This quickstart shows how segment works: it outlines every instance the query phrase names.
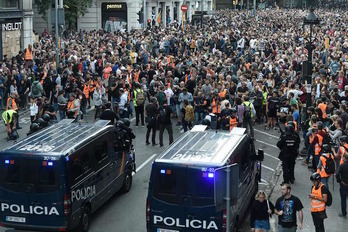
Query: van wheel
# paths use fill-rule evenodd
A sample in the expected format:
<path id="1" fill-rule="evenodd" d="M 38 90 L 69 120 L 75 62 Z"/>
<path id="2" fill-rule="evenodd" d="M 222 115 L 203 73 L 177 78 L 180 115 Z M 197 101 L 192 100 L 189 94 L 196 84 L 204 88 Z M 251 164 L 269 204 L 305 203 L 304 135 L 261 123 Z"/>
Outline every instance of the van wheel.
<path id="1" fill-rule="evenodd" d="M 125 174 L 124 183 L 123 182 L 122 192 L 125 193 L 129 192 L 131 188 L 132 184 L 132 175 L 130 170 L 127 170 Z"/>
<path id="2" fill-rule="evenodd" d="M 88 232 L 90 226 L 91 212 L 89 207 L 85 206 L 82 213 L 78 229 L 79 232 Z"/>

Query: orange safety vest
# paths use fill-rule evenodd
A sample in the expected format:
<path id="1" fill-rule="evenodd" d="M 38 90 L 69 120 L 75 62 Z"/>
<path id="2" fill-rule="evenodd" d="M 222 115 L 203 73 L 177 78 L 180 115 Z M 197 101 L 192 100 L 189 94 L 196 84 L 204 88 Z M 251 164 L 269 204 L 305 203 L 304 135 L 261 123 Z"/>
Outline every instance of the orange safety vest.
<path id="1" fill-rule="evenodd" d="M 344 160 L 344 155 L 347 151 L 348 153 L 348 144 L 343 145 L 345 146 L 340 146 L 339 148 L 341 156 L 340 161 L 340 165 L 343 164 Z"/>
<path id="2" fill-rule="evenodd" d="M 89 98 L 89 94 L 90 90 L 89 89 L 89 85 L 87 84 L 84 85 L 83 93 L 87 99 Z"/>
<path id="3" fill-rule="evenodd" d="M 320 154 L 322 144 L 323 140 L 323 137 L 321 135 L 317 134 L 319 142 L 318 140 L 318 143 L 315 144 L 315 154 L 316 156 Z"/>
<path id="4" fill-rule="evenodd" d="M 9 97 L 7 100 L 7 105 L 6 110 L 12 109 L 16 111 L 18 110 L 18 108 L 14 98 Z M 10 100 L 11 102 L 11 107 L 10 104 Z"/>
<path id="5" fill-rule="evenodd" d="M 311 202 L 311 212 L 321 212 L 325 210 L 325 202 L 321 201 L 317 200 L 319 199 L 313 199 L 312 197 Z M 318 190 L 317 188 L 316 190 L 314 185 L 312 188 L 312 194 L 313 196 L 323 198 L 321 189 L 324 184 L 320 182 Z"/>
<path id="6" fill-rule="evenodd" d="M 327 105 L 323 103 L 320 103 L 318 106 L 318 108 L 320 108 L 322 112 L 322 118 L 325 119 L 326 119 L 326 111 Z"/>
<path id="7" fill-rule="evenodd" d="M 212 109 L 212 113 L 215 114 L 220 114 L 221 110 L 220 108 L 220 104 L 216 104 L 215 100 L 214 98 L 211 105 Z"/>
<path id="8" fill-rule="evenodd" d="M 92 86 L 94 85 L 94 81 L 92 80 L 91 79 L 89 86 L 89 90 L 90 92 L 94 92 L 96 86 Z"/>
<path id="9" fill-rule="evenodd" d="M 69 101 L 67 106 L 67 110 L 72 109 L 74 109 L 74 105 L 75 99 L 73 101 Z M 78 114 L 78 111 L 75 111 L 75 118 Z"/>
<path id="10" fill-rule="evenodd" d="M 314 134 L 311 134 L 309 137 L 309 143 L 312 143 L 314 138 Z"/>
<path id="11" fill-rule="evenodd" d="M 221 99 L 224 99 L 226 95 L 226 90 L 224 89 L 223 91 L 218 94 Z"/>
<path id="12" fill-rule="evenodd" d="M 229 127 L 230 133 L 234 127 L 237 127 L 238 118 L 236 117 L 234 118 L 230 117 L 230 123 L 229 121 L 230 129 Z"/>
<path id="13" fill-rule="evenodd" d="M 295 121 L 291 121 L 294 122 L 295 126 L 294 130 L 297 131 L 297 122 Z M 285 123 L 285 125 L 286 127 L 288 123 Z"/>
<path id="14" fill-rule="evenodd" d="M 327 154 L 324 154 L 320 156 L 321 163 L 322 165 L 320 170 L 318 167 L 317 172 L 320 174 L 321 178 L 325 178 L 331 176 L 325 172 L 326 162 L 327 159 L 325 157 L 334 159 L 333 155 L 329 153 L 325 153 Z"/>
<path id="15" fill-rule="evenodd" d="M 44 74 L 40 82 L 41 85 L 43 86 L 44 81 L 47 76 L 47 72 L 44 72 Z"/>
<path id="16" fill-rule="evenodd" d="M 27 47 L 26 52 L 24 56 L 25 60 L 30 61 L 34 60 L 33 59 L 33 55 L 32 51 L 28 50 L 30 49 L 28 48 Z"/>
<path id="17" fill-rule="evenodd" d="M 140 83 L 139 82 L 140 71 L 139 70 L 136 74 L 135 72 L 134 78 L 134 82 Z"/>

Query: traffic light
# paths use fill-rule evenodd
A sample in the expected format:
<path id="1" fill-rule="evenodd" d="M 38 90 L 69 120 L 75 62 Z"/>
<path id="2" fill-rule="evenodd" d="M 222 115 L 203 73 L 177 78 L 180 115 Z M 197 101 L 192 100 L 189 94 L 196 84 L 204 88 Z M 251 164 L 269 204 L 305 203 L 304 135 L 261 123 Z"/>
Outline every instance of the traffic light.
<path id="1" fill-rule="evenodd" d="M 143 19 L 144 17 L 143 12 L 143 8 L 141 8 L 141 10 L 137 13 L 138 15 L 138 21 L 141 25 L 143 23 Z"/>

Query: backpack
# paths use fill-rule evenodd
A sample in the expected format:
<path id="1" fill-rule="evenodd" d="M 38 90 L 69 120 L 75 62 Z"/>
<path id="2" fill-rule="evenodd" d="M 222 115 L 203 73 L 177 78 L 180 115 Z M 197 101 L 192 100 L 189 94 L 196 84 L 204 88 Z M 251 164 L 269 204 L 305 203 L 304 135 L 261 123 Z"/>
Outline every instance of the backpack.
<path id="1" fill-rule="evenodd" d="M 250 105 L 242 104 L 244 105 L 244 109 L 243 118 L 246 119 L 251 119 L 251 106 L 250 108 L 251 103 L 248 104 Z"/>
<path id="2" fill-rule="evenodd" d="M 159 111 L 159 121 L 162 123 L 166 123 L 167 117 L 166 118 L 167 114 L 166 109 L 163 107 L 161 107 Z"/>
<path id="3" fill-rule="evenodd" d="M 186 110 L 185 113 L 185 120 L 186 122 L 190 122 L 194 121 L 194 112 L 193 107 L 189 105 L 190 106 L 187 106 L 185 110 Z"/>
<path id="4" fill-rule="evenodd" d="M 325 136 L 324 134 L 322 144 L 326 144 L 330 145 L 330 143 L 332 140 L 329 134 L 330 133 L 325 132 Z"/>
<path id="5" fill-rule="evenodd" d="M 331 153 L 329 157 L 325 156 L 324 157 L 326 160 L 326 166 L 324 168 L 325 172 L 330 175 L 331 173 L 332 175 L 335 171 L 336 164 L 335 163 L 334 158 L 333 160 Z"/>
<path id="6" fill-rule="evenodd" d="M 145 96 L 143 91 L 141 90 L 139 91 L 135 91 L 137 92 L 136 97 L 136 102 L 137 106 L 143 106 L 145 102 Z"/>
<path id="7" fill-rule="evenodd" d="M 327 206 L 331 206 L 332 204 L 332 200 L 333 202 L 331 191 L 330 193 L 329 189 L 327 189 L 328 193 L 327 191 L 327 202 L 324 204 Z M 321 185 L 324 186 L 326 185 Z"/>
<path id="8" fill-rule="evenodd" d="M 38 85 L 39 82 L 33 82 L 32 87 L 32 95 L 35 96 L 39 95 L 40 93 L 40 91 Z"/>

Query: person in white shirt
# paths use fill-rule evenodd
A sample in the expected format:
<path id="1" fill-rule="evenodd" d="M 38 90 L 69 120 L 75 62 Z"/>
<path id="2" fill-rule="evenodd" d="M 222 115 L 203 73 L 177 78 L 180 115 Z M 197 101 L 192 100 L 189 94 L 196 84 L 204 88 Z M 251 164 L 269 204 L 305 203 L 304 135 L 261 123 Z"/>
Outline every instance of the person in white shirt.
<path id="1" fill-rule="evenodd" d="M 35 122 L 37 119 L 38 111 L 38 107 L 36 103 L 36 99 L 34 97 L 30 97 L 30 115 L 31 123 Z"/>
<path id="2" fill-rule="evenodd" d="M 175 94 L 174 93 L 171 88 L 170 85 L 170 83 L 167 87 L 167 88 L 164 92 L 166 96 L 167 100 L 168 107 L 169 106 L 170 106 L 171 103 L 170 102 L 171 97 Z"/>
<path id="3" fill-rule="evenodd" d="M 293 84 L 291 84 L 290 89 L 288 92 L 287 96 L 289 99 L 291 91 L 293 94 L 294 92 L 294 99 L 297 99 L 299 95 L 302 95 L 303 93 L 303 91 L 295 89 L 295 85 Z"/>
<path id="4" fill-rule="evenodd" d="M 119 106 L 119 110 L 120 118 L 128 118 L 128 105 L 127 107 L 128 99 L 128 93 L 126 90 L 125 92 L 123 88 L 119 88 L 121 89 L 119 90 L 121 95 L 120 100 Z"/>

